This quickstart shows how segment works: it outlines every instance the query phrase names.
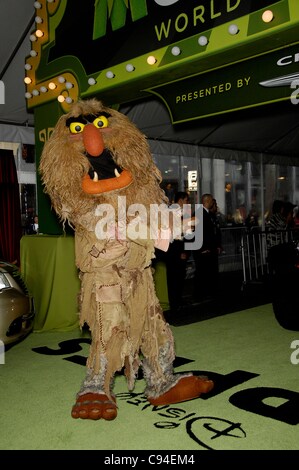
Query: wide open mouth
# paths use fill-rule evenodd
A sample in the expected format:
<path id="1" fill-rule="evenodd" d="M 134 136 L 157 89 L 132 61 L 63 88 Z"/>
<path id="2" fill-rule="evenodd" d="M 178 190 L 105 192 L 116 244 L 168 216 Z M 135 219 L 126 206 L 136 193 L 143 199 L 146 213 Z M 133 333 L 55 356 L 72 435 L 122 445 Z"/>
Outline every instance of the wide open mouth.
<path id="1" fill-rule="evenodd" d="M 116 177 L 119 177 L 123 170 L 115 163 L 109 150 L 104 149 L 103 153 L 97 157 L 93 157 L 88 154 L 86 155 L 91 165 L 91 167 L 88 173 L 89 177 L 94 181 L 103 180 Z"/>
<path id="2" fill-rule="evenodd" d="M 89 169 L 88 174 L 83 177 L 82 186 L 83 191 L 89 194 L 98 194 L 124 188 L 130 185 L 133 180 L 131 173 L 127 170 L 123 169 L 115 163 L 109 150 L 105 149 L 99 157 L 93 157 L 87 154 L 86 156 L 91 164 L 91 168 Z"/>

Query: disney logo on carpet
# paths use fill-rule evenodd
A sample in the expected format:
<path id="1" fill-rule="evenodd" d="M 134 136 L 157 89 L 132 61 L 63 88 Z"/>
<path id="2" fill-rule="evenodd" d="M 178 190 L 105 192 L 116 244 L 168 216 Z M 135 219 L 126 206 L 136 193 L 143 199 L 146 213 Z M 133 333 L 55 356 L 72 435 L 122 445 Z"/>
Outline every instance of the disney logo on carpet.
<path id="1" fill-rule="evenodd" d="M 276 420 L 293 426 L 299 424 L 299 392 L 278 387 L 270 387 L 256 386 L 258 387 L 244 388 L 231 394 L 228 400 L 230 404 L 244 411 L 254 413 L 258 415 Z M 237 386 L 259 377 L 260 374 L 243 370 L 237 370 L 224 374 L 218 373 L 214 371 L 197 370 L 187 371 L 197 375 L 203 375 L 211 377 L 216 386 L 210 393 L 199 398 L 205 400 L 209 400 L 222 393 Z M 57 350 L 46 346 L 32 348 L 33 352 L 40 354 L 55 356 L 68 356 L 61 359 L 83 366 L 87 365 L 86 364 L 87 357 L 81 354 L 74 354 L 82 350 L 81 344 L 90 344 L 90 338 L 76 338 L 59 342 Z M 177 356 L 174 363 L 175 369 L 194 361 L 192 359 L 179 357 Z M 143 379 L 142 372 L 137 379 Z M 293 347 L 297 345 L 297 341 L 292 343 Z M 130 395 L 131 398 L 140 395 Z M 297 349 L 293 354 L 298 353 Z M 147 406 L 150 406 L 146 400 Z M 222 421 L 229 423 L 227 420 Z"/>
<path id="2" fill-rule="evenodd" d="M 241 426 L 241 423 L 236 423 L 227 419 L 210 416 L 199 416 L 194 412 L 188 413 L 182 408 L 170 405 L 158 406 L 153 406 L 149 404 L 146 397 L 143 393 L 127 392 L 115 394 L 119 400 L 125 400 L 130 405 L 134 405 L 138 407 L 143 411 L 150 408 L 157 416 L 160 420 L 161 417 L 166 419 L 154 422 L 154 426 L 159 429 L 166 429 L 168 430 L 175 429 L 183 425 L 188 436 L 203 448 L 209 450 L 217 450 L 211 446 L 210 441 L 223 438 L 236 438 L 238 439 L 246 437 L 246 433 Z"/>

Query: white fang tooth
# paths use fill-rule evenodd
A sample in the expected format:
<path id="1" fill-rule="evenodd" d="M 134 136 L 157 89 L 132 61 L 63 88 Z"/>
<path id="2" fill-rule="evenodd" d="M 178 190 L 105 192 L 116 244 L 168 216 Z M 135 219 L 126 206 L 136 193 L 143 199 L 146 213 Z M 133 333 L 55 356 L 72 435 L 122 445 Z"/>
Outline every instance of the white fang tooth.
<path id="1" fill-rule="evenodd" d="M 116 168 L 115 167 L 114 172 L 116 177 L 120 177 L 120 174 Z"/>
<path id="2" fill-rule="evenodd" d="M 96 182 L 98 181 L 98 176 L 97 172 L 94 172 L 94 174 L 93 181 Z"/>

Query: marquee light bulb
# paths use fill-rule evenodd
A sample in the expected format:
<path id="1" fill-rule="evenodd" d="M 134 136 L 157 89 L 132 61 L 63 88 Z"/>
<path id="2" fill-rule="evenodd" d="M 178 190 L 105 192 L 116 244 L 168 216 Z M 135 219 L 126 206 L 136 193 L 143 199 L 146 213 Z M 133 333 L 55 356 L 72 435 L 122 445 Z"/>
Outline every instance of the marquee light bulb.
<path id="1" fill-rule="evenodd" d="M 112 71 L 108 71 L 106 72 L 106 76 L 109 80 L 110 79 L 114 78 L 115 75 L 114 74 Z"/>
<path id="2" fill-rule="evenodd" d="M 50 82 L 48 85 L 49 89 L 54 90 L 56 88 L 56 84 L 54 82 Z"/>
<path id="3" fill-rule="evenodd" d="M 274 17 L 273 12 L 271 10 L 267 10 L 263 12 L 262 16 L 262 20 L 266 23 L 268 23 L 272 21 Z"/>
<path id="4" fill-rule="evenodd" d="M 175 46 L 174 46 L 171 50 L 172 55 L 177 56 L 181 54 L 181 51 L 179 47 Z"/>
<path id="5" fill-rule="evenodd" d="M 96 84 L 96 80 L 93 78 L 89 78 L 88 80 L 88 84 L 91 85 L 95 85 Z"/>
<path id="6" fill-rule="evenodd" d="M 237 25 L 235 24 L 231 24 L 228 29 L 229 33 L 232 35 L 236 35 L 239 31 L 239 29 Z"/>
<path id="7" fill-rule="evenodd" d="M 61 103 L 65 101 L 65 99 L 63 95 L 59 95 L 57 98 L 57 100 Z"/>
<path id="8" fill-rule="evenodd" d="M 40 38 L 43 37 L 44 34 L 43 31 L 42 32 L 39 28 L 35 33 L 36 37 Z"/>
<path id="9" fill-rule="evenodd" d="M 148 64 L 150 65 L 154 65 L 157 61 L 155 57 L 153 56 L 148 56 L 147 61 Z"/>
<path id="10" fill-rule="evenodd" d="M 200 36 L 198 39 L 198 44 L 202 46 L 206 46 L 208 44 L 208 40 L 206 36 Z"/>
<path id="11" fill-rule="evenodd" d="M 135 67 L 131 64 L 126 64 L 126 70 L 127 72 L 131 72 L 135 70 Z"/>
<path id="12" fill-rule="evenodd" d="M 33 80 L 29 77 L 25 77 L 24 80 L 25 84 L 30 84 L 32 81 Z"/>

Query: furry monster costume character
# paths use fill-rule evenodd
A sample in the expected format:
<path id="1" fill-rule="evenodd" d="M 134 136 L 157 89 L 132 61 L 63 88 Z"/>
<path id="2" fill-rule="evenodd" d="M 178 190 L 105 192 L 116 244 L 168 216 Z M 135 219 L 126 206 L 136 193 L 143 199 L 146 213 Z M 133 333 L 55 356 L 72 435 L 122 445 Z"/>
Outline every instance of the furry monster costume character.
<path id="1" fill-rule="evenodd" d="M 150 215 L 150 205 L 168 202 L 160 187 L 161 175 L 154 163 L 145 137 L 127 117 L 116 111 L 106 107 L 96 99 L 75 102 L 70 112 L 60 118 L 49 140 L 44 147 L 41 159 L 40 171 L 45 190 L 49 195 L 55 210 L 63 222 L 67 221 L 75 228 L 75 241 L 76 261 L 81 282 L 80 307 L 80 325 L 87 323 L 91 332 L 91 343 L 86 376 L 72 409 L 72 418 L 113 420 L 117 414 L 116 400 L 112 392 L 114 375 L 124 367 L 129 389 L 133 389 L 138 369 L 141 364 L 146 384 L 145 394 L 152 405 L 171 404 L 195 398 L 213 389 L 213 382 L 205 377 L 173 373 L 174 342 L 170 327 L 164 320 L 162 310 L 156 296 L 152 274 L 151 260 L 154 256 L 155 241 L 148 234 L 148 221 L 144 222 L 146 229 L 146 236 L 133 237 L 122 227 L 135 220 L 126 213 L 120 217 L 119 200 L 125 200 L 127 209 L 137 203 L 139 215 L 144 209 L 146 215 Z M 100 230 L 103 220 L 107 221 L 105 230 Z"/>

